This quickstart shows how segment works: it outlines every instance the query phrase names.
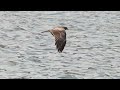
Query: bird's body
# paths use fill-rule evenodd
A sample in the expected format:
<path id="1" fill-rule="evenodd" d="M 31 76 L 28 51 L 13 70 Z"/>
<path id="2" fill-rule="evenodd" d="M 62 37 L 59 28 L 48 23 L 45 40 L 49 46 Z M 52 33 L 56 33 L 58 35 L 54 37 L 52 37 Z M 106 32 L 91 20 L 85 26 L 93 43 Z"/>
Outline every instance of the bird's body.
<path id="1" fill-rule="evenodd" d="M 55 42 L 56 48 L 60 54 L 62 52 L 66 44 L 66 34 L 65 30 L 69 28 L 65 27 L 57 27 L 55 28 L 54 28 L 50 30 L 48 30 L 55 38 Z M 45 32 L 46 32 L 46 31 L 45 30 Z"/>

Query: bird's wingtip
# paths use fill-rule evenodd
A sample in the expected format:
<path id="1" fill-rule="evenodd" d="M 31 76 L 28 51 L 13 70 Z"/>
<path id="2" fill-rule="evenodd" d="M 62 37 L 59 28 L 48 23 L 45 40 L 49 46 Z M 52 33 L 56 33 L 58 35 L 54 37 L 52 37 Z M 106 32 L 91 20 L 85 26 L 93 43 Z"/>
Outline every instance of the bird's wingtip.
<path id="1" fill-rule="evenodd" d="M 50 31 L 48 30 L 46 31 L 41 32 L 41 33 L 48 32 Z"/>

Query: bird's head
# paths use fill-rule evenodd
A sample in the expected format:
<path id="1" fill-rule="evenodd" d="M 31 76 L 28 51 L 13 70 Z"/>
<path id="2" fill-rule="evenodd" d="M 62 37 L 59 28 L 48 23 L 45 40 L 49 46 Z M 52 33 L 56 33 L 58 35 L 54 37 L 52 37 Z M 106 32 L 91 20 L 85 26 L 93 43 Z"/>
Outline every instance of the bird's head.
<path id="1" fill-rule="evenodd" d="M 66 27 L 62 27 L 66 30 L 68 30 L 68 28 Z"/>

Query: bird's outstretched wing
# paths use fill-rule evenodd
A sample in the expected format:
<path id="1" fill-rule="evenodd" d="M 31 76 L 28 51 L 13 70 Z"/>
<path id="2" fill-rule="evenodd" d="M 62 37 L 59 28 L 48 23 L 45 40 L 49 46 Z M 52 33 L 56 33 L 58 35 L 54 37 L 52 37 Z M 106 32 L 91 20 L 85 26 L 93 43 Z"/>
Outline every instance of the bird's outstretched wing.
<path id="1" fill-rule="evenodd" d="M 55 41 L 56 49 L 59 50 L 57 51 L 61 53 L 63 50 L 66 44 L 66 34 L 65 30 L 60 31 L 52 30 L 51 34 L 55 37 Z"/>
<path id="2" fill-rule="evenodd" d="M 59 34 L 59 36 L 55 36 L 55 43 L 56 47 L 58 50 L 58 52 L 62 52 L 66 44 L 66 32 L 64 31 L 60 31 Z"/>

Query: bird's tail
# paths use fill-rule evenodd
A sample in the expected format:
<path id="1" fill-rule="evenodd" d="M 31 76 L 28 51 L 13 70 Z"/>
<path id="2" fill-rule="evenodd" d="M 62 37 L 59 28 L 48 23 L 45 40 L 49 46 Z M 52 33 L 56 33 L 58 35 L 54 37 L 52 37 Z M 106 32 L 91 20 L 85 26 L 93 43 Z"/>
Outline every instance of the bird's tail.
<path id="1" fill-rule="evenodd" d="M 41 33 L 48 32 L 50 31 L 48 30 L 46 31 L 41 32 Z"/>

